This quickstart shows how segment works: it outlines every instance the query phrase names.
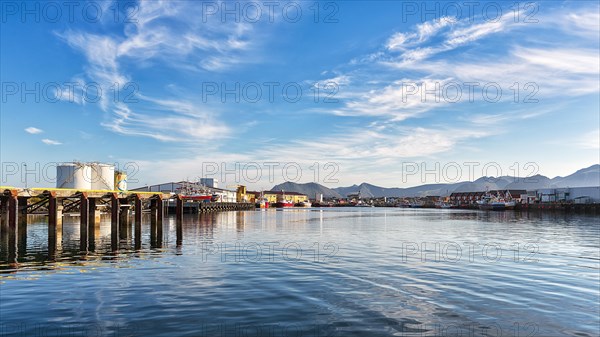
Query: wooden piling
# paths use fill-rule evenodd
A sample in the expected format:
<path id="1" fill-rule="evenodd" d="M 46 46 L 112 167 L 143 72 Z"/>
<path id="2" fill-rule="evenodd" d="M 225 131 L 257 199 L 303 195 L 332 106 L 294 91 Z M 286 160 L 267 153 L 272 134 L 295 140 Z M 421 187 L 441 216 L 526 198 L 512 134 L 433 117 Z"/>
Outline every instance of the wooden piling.
<path id="1" fill-rule="evenodd" d="M 111 196 L 111 247 L 113 251 L 117 251 L 119 247 L 119 205 L 120 205 L 118 197 L 116 193 L 112 193 Z"/>
<path id="2" fill-rule="evenodd" d="M 184 203 L 182 196 L 178 195 L 176 197 L 176 218 L 178 221 L 183 219 Z"/>
<path id="3" fill-rule="evenodd" d="M 182 244 L 183 229 L 182 228 L 184 208 L 184 201 L 182 197 L 183 196 L 177 195 L 176 202 L 176 246 L 181 246 Z"/>
<path id="4" fill-rule="evenodd" d="M 134 224 L 135 228 L 134 233 L 135 249 L 137 250 L 141 249 L 141 245 L 142 219 L 142 201 L 139 194 L 134 194 L 134 209 L 135 213 L 134 220 Z"/>
<path id="5" fill-rule="evenodd" d="M 131 230 L 131 224 L 129 220 L 129 206 L 120 206 L 119 217 L 119 239 L 122 240 L 127 240 L 130 238 Z"/>
<path id="6" fill-rule="evenodd" d="M 17 263 L 17 241 L 18 229 L 17 225 L 18 221 L 18 200 L 17 191 L 13 190 L 8 197 L 8 251 L 7 262 L 15 264 Z"/>
<path id="7" fill-rule="evenodd" d="M 82 193 L 76 190 L 56 189 L 34 189 L 7 189 L 0 196 L 0 259 L 6 261 L 6 257 L 13 262 L 17 261 L 18 256 L 24 256 L 27 247 L 27 211 L 40 208 L 46 200 L 42 200 L 34 204 L 28 209 L 28 202 L 29 198 L 47 197 L 48 211 L 48 256 L 54 260 L 61 250 L 62 222 L 62 204 L 63 200 L 69 200 L 67 207 L 71 210 L 78 206 L 80 218 L 80 252 L 87 252 L 95 250 L 94 244 L 99 232 L 99 221 L 96 217 L 96 200 L 110 198 L 111 220 L 111 246 L 115 252 L 120 248 L 120 238 L 127 239 L 135 238 L 135 249 L 141 249 L 142 235 L 143 202 L 147 200 L 151 201 L 150 233 L 152 248 L 161 248 L 164 238 L 164 222 L 165 212 L 175 210 L 176 222 L 177 246 L 181 246 L 183 241 L 183 223 L 184 213 L 190 210 L 200 213 L 204 212 L 237 210 L 255 208 L 252 204 L 238 203 L 201 203 L 190 200 L 186 200 L 184 196 L 151 192 L 115 193 L 111 191 L 102 191 L 90 190 Z M 175 197 L 175 207 L 166 203 L 167 198 Z M 129 210 L 135 210 L 135 216 L 130 216 Z M 74 198 L 78 198 L 77 203 L 73 203 Z M 135 221 L 135 226 L 131 225 L 131 220 Z"/>
<path id="8" fill-rule="evenodd" d="M 151 247 L 155 247 L 156 245 L 157 229 L 157 203 L 156 199 L 151 199 L 150 204 L 151 209 L 150 224 Z"/>
<path id="9" fill-rule="evenodd" d="M 54 259 L 56 255 L 58 236 L 57 231 L 59 230 L 58 217 L 58 211 L 56 193 L 52 191 L 48 193 L 48 253 L 50 260 Z"/>
<path id="10" fill-rule="evenodd" d="M 0 261 L 6 261 L 8 258 L 8 198 L 2 195 L 0 198 Z"/>
<path id="11" fill-rule="evenodd" d="M 18 202 L 18 208 L 19 214 L 23 214 L 25 215 L 27 214 L 27 210 L 28 202 L 29 197 L 17 196 Z"/>
<path id="12" fill-rule="evenodd" d="M 29 197 L 18 197 L 18 204 L 19 212 L 17 228 L 17 252 L 19 256 L 25 256 L 27 247 L 27 221 L 28 201 Z"/>
<path id="13" fill-rule="evenodd" d="M 96 229 L 96 198 L 88 198 L 88 212 L 87 216 L 88 222 L 88 247 L 90 251 L 95 251 Z"/>
<path id="14" fill-rule="evenodd" d="M 84 254 L 88 252 L 89 238 L 89 234 L 88 236 L 89 230 L 89 201 L 87 193 L 81 193 L 80 196 L 80 252 Z"/>
<path id="15" fill-rule="evenodd" d="M 164 209 L 164 204 L 161 196 L 159 195 L 156 200 L 157 217 L 156 230 L 156 239 L 157 247 L 161 247 L 162 245 L 163 235 L 163 231 Z"/>

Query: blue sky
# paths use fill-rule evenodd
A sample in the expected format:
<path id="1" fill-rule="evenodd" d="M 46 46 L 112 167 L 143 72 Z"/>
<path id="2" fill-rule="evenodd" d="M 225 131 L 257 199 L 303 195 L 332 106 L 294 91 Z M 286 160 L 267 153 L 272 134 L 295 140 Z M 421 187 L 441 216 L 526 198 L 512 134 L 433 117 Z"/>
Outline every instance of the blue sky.
<path id="1" fill-rule="evenodd" d="M 71 10 L 64 2 L 2 2 L 0 61 L 2 86 L 1 136 L 2 185 L 24 185 L 23 174 L 13 173 L 15 164 L 27 163 L 29 184 L 51 185 L 52 171 L 42 172 L 51 163 L 77 160 L 113 162 L 130 172 L 132 185 L 214 176 L 228 184 L 244 184 L 263 189 L 285 180 L 323 183 L 329 187 L 365 182 L 386 186 L 412 186 L 427 182 L 454 182 L 456 174 L 442 168 L 460 166 L 460 181 L 496 173 L 488 167 L 500 168 L 502 175 L 542 173 L 553 178 L 599 162 L 600 15 L 597 1 L 554 1 L 513 3 L 497 2 L 430 2 L 373 1 L 301 2 L 233 2 L 200 1 L 82 2 Z M 420 171 L 407 175 L 406 167 L 414 168 L 417 163 Z M 223 167 L 238 174 L 223 175 Z"/>

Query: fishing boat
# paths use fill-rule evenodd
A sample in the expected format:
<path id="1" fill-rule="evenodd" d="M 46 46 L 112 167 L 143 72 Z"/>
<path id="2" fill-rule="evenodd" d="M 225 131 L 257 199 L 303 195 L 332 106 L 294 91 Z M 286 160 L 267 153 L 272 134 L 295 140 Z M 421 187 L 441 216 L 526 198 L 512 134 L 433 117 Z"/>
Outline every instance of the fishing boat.
<path id="1" fill-rule="evenodd" d="M 182 182 L 180 187 L 178 189 L 178 193 L 182 196 L 187 200 L 192 200 L 200 202 L 213 202 L 218 200 L 218 195 L 214 194 L 211 194 L 209 190 L 197 184 L 192 183 L 188 182 Z"/>
<path id="2" fill-rule="evenodd" d="M 256 208 L 269 208 L 269 199 L 265 198 L 262 198 L 256 202 Z"/>
<path id="3" fill-rule="evenodd" d="M 278 201 L 274 204 L 276 208 L 293 207 L 294 205 L 294 203 L 290 200 L 282 200 Z"/>
<path id="4" fill-rule="evenodd" d="M 275 207 L 280 208 L 289 207 L 293 207 L 294 205 L 293 201 L 289 199 L 287 199 L 283 190 L 281 195 L 278 195 L 277 202 L 275 203 Z"/>
<path id="5" fill-rule="evenodd" d="M 257 197 L 255 203 L 256 208 L 264 209 L 269 207 L 269 199 L 264 196 L 264 192 L 262 192 L 261 191 L 260 196 Z"/>
<path id="6" fill-rule="evenodd" d="M 208 202 L 213 201 L 214 196 L 212 195 L 184 195 L 183 197 L 187 200 L 192 200 L 204 202 Z"/>
<path id="7" fill-rule="evenodd" d="M 478 207 L 482 210 L 489 210 L 500 211 L 514 209 L 516 202 L 513 200 L 507 199 L 499 195 L 494 196 L 488 193 L 482 197 L 482 199 L 477 201 Z"/>
<path id="8" fill-rule="evenodd" d="M 299 208 L 300 207 L 312 207 L 312 203 L 308 200 L 305 200 L 298 203 Z"/>
<path id="9" fill-rule="evenodd" d="M 435 205 L 436 208 L 444 209 L 448 209 L 452 208 L 452 205 L 448 203 L 444 202 L 436 202 Z"/>
<path id="10" fill-rule="evenodd" d="M 484 210 L 496 210 L 498 211 L 505 210 L 505 203 L 499 201 L 495 198 L 490 196 L 485 196 L 481 199 L 483 200 L 479 200 L 476 202 L 478 205 L 479 209 Z"/>
<path id="11" fill-rule="evenodd" d="M 261 209 L 268 208 L 269 206 L 269 202 L 267 198 L 260 198 L 256 203 L 256 207 Z"/>

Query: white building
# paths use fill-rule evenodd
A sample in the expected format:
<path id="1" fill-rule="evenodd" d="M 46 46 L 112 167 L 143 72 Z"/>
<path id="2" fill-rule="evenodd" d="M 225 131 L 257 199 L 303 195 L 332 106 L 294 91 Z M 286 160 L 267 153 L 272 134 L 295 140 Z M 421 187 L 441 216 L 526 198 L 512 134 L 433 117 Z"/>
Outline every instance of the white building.
<path id="1" fill-rule="evenodd" d="M 544 189 L 540 189 L 536 191 L 537 200 L 541 202 L 562 202 L 585 203 L 600 203 L 600 186 L 592 186 L 590 187 L 559 188 Z"/>
<path id="2" fill-rule="evenodd" d="M 218 180 L 214 178 L 200 178 L 200 184 L 209 187 L 218 188 Z"/>

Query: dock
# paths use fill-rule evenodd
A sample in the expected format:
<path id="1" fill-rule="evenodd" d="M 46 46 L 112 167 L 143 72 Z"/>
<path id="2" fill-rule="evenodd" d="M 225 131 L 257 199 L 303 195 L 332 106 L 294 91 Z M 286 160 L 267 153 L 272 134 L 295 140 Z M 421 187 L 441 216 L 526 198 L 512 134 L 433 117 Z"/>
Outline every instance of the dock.
<path id="1" fill-rule="evenodd" d="M 15 264 L 17 260 L 17 246 L 27 230 L 27 214 L 48 214 L 48 248 L 49 256 L 53 256 L 56 251 L 62 225 L 62 215 L 68 213 L 78 213 L 80 218 L 80 251 L 85 252 L 92 251 L 95 240 L 94 234 L 97 226 L 96 219 L 100 212 L 98 208 L 103 208 L 110 212 L 111 230 L 111 249 L 118 252 L 120 240 L 127 238 L 130 232 L 133 218 L 133 238 L 136 249 L 141 249 L 142 213 L 150 211 L 150 224 L 151 240 L 158 240 L 159 246 L 163 236 L 163 222 L 165 215 L 171 212 L 175 214 L 177 230 L 177 245 L 181 245 L 183 238 L 182 222 L 184 213 L 199 213 L 221 211 L 252 210 L 256 206 L 251 203 L 238 203 L 200 202 L 189 200 L 183 195 L 134 191 L 128 192 L 108 190 L 82 190 L 51 188 L 19 188 L 0 186 L 0 235 L 2 247 L 1 259 Z"/>

